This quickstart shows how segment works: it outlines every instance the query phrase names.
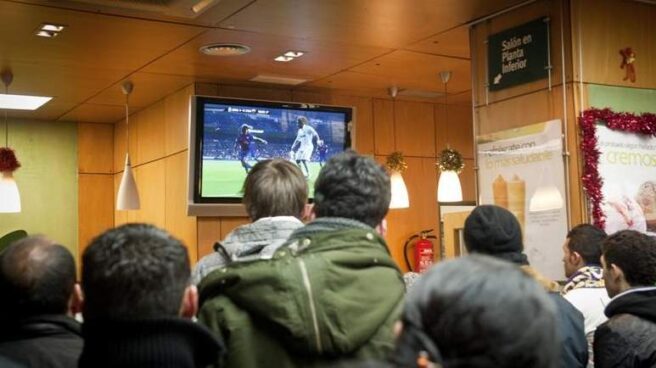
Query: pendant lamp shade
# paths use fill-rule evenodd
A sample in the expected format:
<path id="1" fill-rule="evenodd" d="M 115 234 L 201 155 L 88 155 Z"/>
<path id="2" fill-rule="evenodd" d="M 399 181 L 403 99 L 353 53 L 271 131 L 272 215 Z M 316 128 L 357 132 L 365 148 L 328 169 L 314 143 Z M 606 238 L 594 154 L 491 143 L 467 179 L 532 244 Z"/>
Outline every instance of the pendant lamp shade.
<path id="1" fill-rule="evenodd" d="M 438 183 L 437 194 L 437 202 L 459 202 L 463 200 L 462 191 L 460 181 L 458 175 L 455 171 L 446 170 L 441 172 Z"/>
<path id="2" fill-rule="evenodd" d="M 16 213 L 21 212 L 21 207 L 20 194 L 16 183 L 11 172 L 5 171 L 0 174 L 0 213 Z"/>
<path id="3" fill-rule="evenodd" d="M 122 178 L 118 190 L 116 206 L 118 210 L 135 210 L 140 208 L 140 199 L 135 179 L 133 174 L 129 157 L 129 154 L 126 153 L 126 159 Z"/>
<path id="4" fill-rule="evenodd" d="M 391 174 L 390 178 L 391 184 L 391 199 L 389 207 L 391 209 L 409 208 L 409 198 L 407 188 L 401 173 L 396 171 Z"/>
<path id="5" fill-rule="evenodd" d="M 140 200 L 138 190 L 131 166 L 129 155 L 129 149 L 130 145 L 129 138 L 129 96 L 133 89 L 133 85 L 130 81 L 126 81 L 122 86 L 122 90 L 126 97 L 125 109 L 126 113 L 126 156 L 124 169 L 121 181 L 118 189 L 116 205 L 117 210 L 136 210 L 140 209 Z"/>

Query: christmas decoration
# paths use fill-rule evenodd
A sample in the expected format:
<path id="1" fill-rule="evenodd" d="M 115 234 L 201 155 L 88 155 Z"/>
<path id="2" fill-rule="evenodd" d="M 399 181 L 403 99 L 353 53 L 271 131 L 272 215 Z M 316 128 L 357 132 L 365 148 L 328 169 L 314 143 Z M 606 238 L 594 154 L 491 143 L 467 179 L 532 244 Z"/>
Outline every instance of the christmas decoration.
<path id="1" fill-rule="evenodd" d="M 603 195 L 601 190 L 603 182 L 598 170 L 599 157 L 600 153 L 597 146 L 596 127 L 597 122 L 604 123 L 609 129 L 633 133 L 648 135 L 656 137 L 656 114 L 648 113 L 644 113 L 640 115 L 636 115 L 629 113 L 616 113 L 609 109 L 597 109 L 593 108 L 583 112 L 579 119 L 579 123 L 582 137 L 581 148 L 583 155 L 583 170 L 582 179 L 583 187 L 592 205 L 592 211 L 593 223 L 597 226 L 603 229 L 605 225 L 605 220 L 601 206 Z"/>
<path id="2" fill-rule="evenodd" d="M 619 51 L 619 52 L 623 59 L 620 66 L 621 69 L 625 69 L 626 71 L 625 77 L 623 79 L 624 81 L 629 80 L 633 83 L 637 82 L 636 81 L 636 75 L 634 63 L 636 59 L 636 55 L 634 51 L 633 51 L 631 47 L 627 47 Z"/>
<path id="3" fill-rule="evenodd" d="M 386 166 L 389 171 L 403 173 L 407 168 L 407 164 L 404 159 L 402 152 L 396 151 L 392 153 L 387 157 Z"/>
<path id="4" fill-rule="evenodd" d="M 2 147 L 0 150 L 0 172 L 13 172 L 21 166 L 17 159 L 13 149 L 6 147 Z"/>
<path id="5" fill-rule="evenodd" d="M 447 171 L 454 171 L 459 174 L 463 169 L 465 165 L 461 154 L 457 151 L 448 147 L 447 149 L 442 150 L 438 157 L 437 165 L 442 172 Z"/>

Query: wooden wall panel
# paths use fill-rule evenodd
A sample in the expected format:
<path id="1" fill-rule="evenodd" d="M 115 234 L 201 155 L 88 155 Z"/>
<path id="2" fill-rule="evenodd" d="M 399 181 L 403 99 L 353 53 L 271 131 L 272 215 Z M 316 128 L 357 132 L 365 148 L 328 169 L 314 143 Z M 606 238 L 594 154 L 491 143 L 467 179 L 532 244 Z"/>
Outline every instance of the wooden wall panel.
<path id="1" fill-rule="evenodd" d="M 226 238 L 227 234 L 239 226 L 249 223 L 250 219 L 247 217 L 226 217 L 222 218 L 220 239 Z"/>
<path id="2" fill-rule="evenodd" d="M 641 88 L 656 88 L 656 46 L 656 6 L 637 2 L 625 1 L 610 1 L 576 0 L 572 2 L 574 49 L 575 55 L 574 59 L 576 80 L 591 83 Z M 622 58 L 619 51 L 630 46 L 636 54 L 635 66 L 637 79 L 634 83 L 629 80 L 623 80 L 626 74 L 625 70 L 620 68 Z M 580 64 L 581 60 L 583 75 L 580 75 Z"/>
<path id="3" fill-rule="evenodd" d="M 200 259 L 204 256 L 213 252 L 213 244 L 221 239 L 221 218 L 217 217 L 198 217 L 197 221 L 198 255 L 198 259 Z"/>
<path id="4" fill-rule="evenodd" d="M 388 155 L 396 149 L 394 130 L 394 102 L 390 100 L 378 99 L 373 99 L 373 126 L 375 149 L 375 155 Z"/>
<path id="5" fill-rule="evenodd" d="M 84 123 L 78 123 L 78 171 L 81 173 L 94 173 L 111 174 L 113 169 L 114 159 L 114 135 L 113 126 L 106 124 Z"/>
<path id="6" fill-rule="evenodd" d="M 78 216 L 79 220 L 78 233 L 79 255 L 81 256 L 89 242 L 96 236 L 108 229 L 112 228 L 114 224 L 113 209 L 114 191 L 113 175 L 105 174 L 80 174 L 78 177 Z"/>
<path id="7" fill-rule="evenodd" d="M 277 101 L 292 101 L 292 92 L 288 89 L 260 88 L 243 86 L 219 85 L 218 88 L 218 96 L 228 97 L 254 99 L 259 99 Z"/>
<path id="8" fill-rule="evenodd" d="M 187 151 L 179 153 L 165 158 L 165 173 L 166 177 L 165 188 L 165 227 L 169 232 L 182 241 L 188 248 L 191 262 L 195 263 L 197 259 L 197 230 L 196 217 L 191 216 L 187 216 L 187 165 L 188 167 Z"/>
<path id="9" fill-rule="evenodd" d="M 373 112 L 372 99 L 368 98 L 352 96 L 343 96 L 335 95 L 332 100 L 332 104 L 340 106 L 352 106 L 356 109 L 354 118 L 355 122 L 355 147 L 358 152 L 362 154 L 374 154 L 374 143 Z"/>
<path id="10" fill-rule="evenodd" d="M 165 185 L 166 181 L 165 168 L 165 160 L 158 160 L 153 162 L 139 166 L 135 168 L 136 178 L 141 204 L 141 209 L 134 211 L 127 211 L 130 213 L 134 212 L 136 221 L 139 222 L 149 223 L 159 227 L 165 228 L 166 224 L 165 217 L 165 206 L 166 196 Z M 131 221 L 129 213 L 127 219 Z"/>
<path id="11" fill-rule="evenodd" d="M 114 173 L 122 172 L 125 164 L 126 148 L 126 144 L 127 140 L 125 119 L 114 123 Z M 139 114 L 134 114 L 130 115 L 129 122 L 130 125 L 129 130 L 130 149 L 129 153 L 132 166 L 134 166 L 139 162 L 138 153 L 138 136 L 137 131 Z"/>
<path id="12" fill-rule="evenodd" d="M 466 158 L 474 158 L 473 139 L 473 119 L 471 106 L 459 105 L 449 105 L 447 110 L 444 104 L 436 104 L 434 110 L 436 125 L 436 134 L 437 156 L 444 149 L 448 147 L 455 149 L 459 152 Z"/>
<path id="13" fill-rule="evenodd" d="M 463 194 L 463 201 L 476 201 L 475 178 L 475 165 L 473 159 L 465 159 L 465 167 L 459 176 L 461 183 L 462 190 Z"/>
<path id="14" fill-rule="evenodd" d="M 165 154 L 165 124 L 165 107 L 164 100 L 160 100 L 154 104 L 138 113 L 137 126 L 137 141 L 138 143 L 136 164 L 138 164 L 150 162 L 162 158 Z"/>
<path id="15" fill-rule="evenodd" d="M 387 223 L 388 229 L 386 238 L 391 254 L 403 270 L 407 271 L 403 258 L 403 244 L 413 234 L 425 229 L 435 229 L 437 234 L 439 230 L 438 205 L 436 198 L 437 176 L 434 158 L 422 158 L 406 157 L 408 168 L 403 175 L 408 191 L 410 203 L 410 208 L 404 209 L 391 209 L 387 216 Z M 385 156 L 376 156 L 377 161 L 384 162 Z M 435 254 L 439 254 L 439 246 L 435 243 Z"/>
<path id="16" fill-rule="evenodd" d="M 425 157 L 433 157 L 436 155 L 435 142 L 434 105 L 427 103 L 400 101 L 395 101 L 394 106 L 394 119 L 396 139 L 396 149 L 402 151 L 406 156 Z"/>
<path id="17" fill-rule="evenodd" d="M 165 114 L 164 118 L 165 128 L 165 154 L 169 155 L 188 149 L 189 139 L 190 99 L 193 94 L 193 84 L 169 96 L 165 100 Z"/>

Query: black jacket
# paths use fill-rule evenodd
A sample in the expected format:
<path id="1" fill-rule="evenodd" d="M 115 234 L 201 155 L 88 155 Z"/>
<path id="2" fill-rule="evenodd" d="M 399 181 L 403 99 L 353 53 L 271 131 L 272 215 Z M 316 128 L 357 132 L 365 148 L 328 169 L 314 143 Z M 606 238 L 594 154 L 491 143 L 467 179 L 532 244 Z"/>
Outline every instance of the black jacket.
<path id="1" fill-rule="evenodd" d="M 597 327 L 594 340 L 594 359 L 596 368 L 617 367 L 656 367 L 656 287 L 649 287 L 632 290 L 611 300 L 605 310 L 605 314 L 609 317 L 608 321 Z"/>
<path id="2" fill-rule="evenodd" d="M 66 315 L 44 315 L 27 318 L 18 322 L 13 326 L 3 326 L 0 338 L 0 356 L 26 367 L 53 368 L 67 368 L 76 366 L 83 346 L 83 342 L 79 323 Z"/>
<path id="3" fill-rule="evenodd" d="M 108 367 L 135 368 L 186 368 L 205 367 L 217 361 L 219 356 L 224 352 L 223 346 L 211 332 L 202 326 L 181 318 L 158 318 L 160 319 L 115 321 L 107 322 L 85 321 L 83 328 L 83 333 L 85 340 L 85 345 L 79 361 L 79 367 L 100 368 Z"/>
<path id="4" fill-rule="evenodd" d="M 583 368 L 587 366 L 588 356 L 588 346 L 584 331 L 584 318 L 581 313 L 558 293 L 550 292 L 549 295 L 556 305 L 557 309 L 556 321 L 558 325 L 557 329 L 560 339 L 561 353 L 560 351 L 559 367 L 564 368 Z"/>

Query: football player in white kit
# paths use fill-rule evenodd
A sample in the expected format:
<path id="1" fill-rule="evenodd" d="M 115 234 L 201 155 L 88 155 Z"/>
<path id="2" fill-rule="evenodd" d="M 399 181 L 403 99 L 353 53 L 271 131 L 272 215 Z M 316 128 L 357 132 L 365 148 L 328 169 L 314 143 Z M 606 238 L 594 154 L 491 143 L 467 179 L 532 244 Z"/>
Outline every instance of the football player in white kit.
<path id="1" fill-rule="evenodd" d="M 301 116 L 297 118 L 298 130 L 296 138 L 292 145 L 292 150 L 294 159 L 303 172 L 307 180 L 310 175 L 307 163 L 310 159 L 314 149 L 313 139 L 314 141 L 315 137 L 318 142 L 320 140 L 319 136 L 315 129 L 310 126 L 306 117 Z"/>

